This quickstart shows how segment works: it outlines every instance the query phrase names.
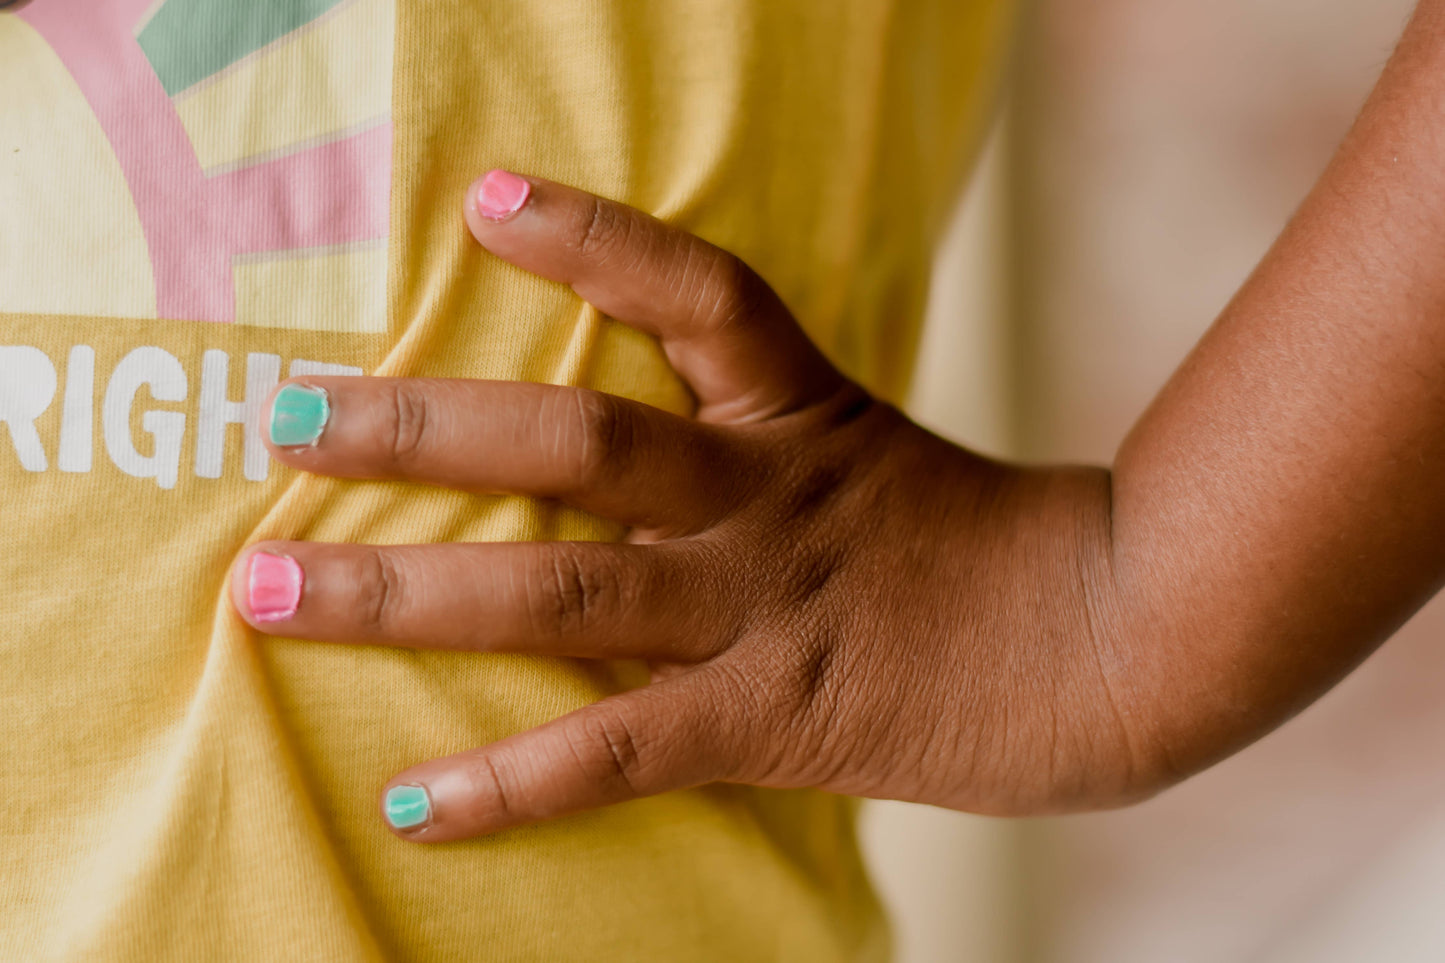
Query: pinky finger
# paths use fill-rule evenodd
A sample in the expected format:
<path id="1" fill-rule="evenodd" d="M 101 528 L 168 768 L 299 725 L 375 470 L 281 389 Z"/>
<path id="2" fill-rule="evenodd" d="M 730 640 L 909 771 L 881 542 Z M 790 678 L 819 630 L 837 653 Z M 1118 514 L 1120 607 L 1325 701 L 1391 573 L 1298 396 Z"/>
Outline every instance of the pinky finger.
<path id="1" fill-rule="evenodd" d="M 661 793 L 726 779 L 736 771 L 738 731 L 719 717 L 728 711 L 713 692 L 710 672 L 696 670 L 651 686 L 606 699 L 537 728 L 482 748 L 423 763 L 394 777 L 382 794 L 382 814 L 396 834 L 415 842 L 443 842 L 468 838 Z"/>

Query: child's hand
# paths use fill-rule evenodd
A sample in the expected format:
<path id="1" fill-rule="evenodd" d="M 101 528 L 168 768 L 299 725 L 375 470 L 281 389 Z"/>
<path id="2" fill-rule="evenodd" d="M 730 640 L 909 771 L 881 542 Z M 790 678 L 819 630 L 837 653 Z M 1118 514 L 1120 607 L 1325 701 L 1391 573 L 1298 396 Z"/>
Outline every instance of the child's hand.
<path id="1" fill-rule="evenodd" d="M 1115 805 L 1159 790 L 1267 732 L 1338 680 L 1438 588 L 1445 573 L 1445 175 L 1434 148 L 1445 135 L 1445 0 L 1429 0 L 1420 10 L 1355 131 L 1281 240 L 1125 442 L 1113 470 L 1021 470 L 983 460 L 924 431 L 835 372 L 759 278 L 727 254 L 637 212 L 561 186 L 494 172 L 472 194 L 467 216 L 474 235 L 500 258 L 569 285 L 608 315 L 655 335 L 700 403 L 695 421 L 589 391 L 529 384 L 313 378 L 285 384 L 269 406 L 275 457 L 306 471 L 558 498 L 630 526 L 628 544 L 495 544 L 376 548 L 293 543 L 259 545 L 237 565 L 232 594 L 245 617 L 263 631 L 319 640 L 650 661 L 655 682 L 485 748 L 421 765 L 395 778 L 383 806 L 409 839 L 450 840 L 680 787 L 729 781 L 908 799 L 997 814 Z"/>
<path id="2" fill-rule="evenodd" d="M 721 780 L 907 799 L 997 814 L 1119 803 L 1164 785 L 1168 763 L 1131 729 L 1128 697 L 1111 692 L 1116 614 L 1109 564 L 1109 476 L 1103 471 L 1024 472 L 984 461 L 926 432 L 834 371 L 763 281 L 730 255 L 631 209 L 547 182 L 493 173 L 472 197 L 467 216 L 477 238 L 499 257 L 570 286 L 608 315 L 656 335 L 699 401 L 697 421 L 587 390 L 504 382 L 303 378 L 285 384 L 268 414 L 277 459 L 303 470 L 340 477 L 405 479 L 474 491 L 554 497 L 633 527 L 629 543 L 443 545 L 393 548 L 287 543 L 259 544 L 238 563 L 233 585 L 237 608 L 260 631 L 303 639 L 652 662 L 655 682 L 485 748 L 422 764 L 397 776 L 392 791 L 383 804 L 404 836 L 429 842 L 456 839 L 664 791 Z"/>
<path id="3" fill-rule="evenodd" d="M 384 805 L 395 826 L 413 839 L 454 839 L 667 790 L 721 780 L 911 799 L 995 814 L 1114 805 L 1158 790 L 1266 733 L 1342 677 L 1439 588 L 1445 573 L 1445 179 L 1437 148 L 1445 139 L 1445 0 L 1424 0 L 1353 133 L 1281 239 L 1126 440 L 1112 471 L 1015 469 L 985 461 L 927 433 L 832 370 L 767 286 L 731 256 L 634 211 L 554 184 L 494 172 L 474 192 L 466 215 L 477 239 L 501 258 L 569 285 L 608 315 L 655 334 L 700 403 L 696 421 L 587 391 L 521 384 L 304 378 L 283 387 L 270 409 L 277 458 L 308 471 L 559 498 L 631 526 L 629 544 L 452 545 L 399 548 L 281 544 L 259 545 L 237 565 L 232 594 L 245 617 L 265 632 L 323 640 L 651 661 L 656 682 L 489 747 L 421 765 L 395 778 Z"/>

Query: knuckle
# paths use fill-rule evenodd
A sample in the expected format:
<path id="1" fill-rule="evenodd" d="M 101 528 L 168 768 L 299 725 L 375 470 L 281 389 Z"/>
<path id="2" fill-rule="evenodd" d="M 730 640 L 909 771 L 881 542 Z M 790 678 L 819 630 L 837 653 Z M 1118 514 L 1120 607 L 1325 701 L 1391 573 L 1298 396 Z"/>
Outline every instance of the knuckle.
<path id="1" fill-rule="evenodd" d="M 620 582 L 611 567 L 586 560 L 577 551 L 559 546 L 553 550 L 549 566 L 545 566 L 533 606 L 533 620 L 539 632 L 560 635 L 582 634 L 616 610 L 620 601 Z"/>
<path id="2" fill-rule="evenodd" d="M 574 394 L 576 423 L 579 436 L 576 447 L 576 475 L 574 483 L 578 491 L 596 491 L 613 484 L 626 474 L 635 446 L 638 425 L 636 417 L 631 408 L 614 397 L 599 392 L 579 391 Z"/>
<path id="3" fill-rule="evenodd" d="M 713 332 L 721 332 L 752 322 L 762 315 L 771 296 L 771 291 L 763 280 L 740 259 L 724 252 L 710 258 L 707 267 L 697 272 L 696 293 L 692 301 L 699 306 L 698 326 Z"/>
<path id="4" fill-rule="evenodd" d="M 798 609 L 826 611 L 839 594 L 846 594 L 850 565 L 844 548 L 836 545 L 826 544 L 814 546 L 810 551 L 800 552 L 790 567 L 790 583 L 793 588 L 792 602 Z"/>
<path id="5" fill-rule="evenodd" d="M 393 558 L 385 551 L 376 549 L 365 552 L 361 559 L 356 585 L 358 621 L 374 635 L 388 635 L 396 623 L 396 614 L 400 608 L 402 596 L 400 571 Z"/>
<path id="6" fill-rule="evenodd" d="M 426 393 L 405 379 L 392 385 L 388 418 L 384 435 L 386 451 L 393 464 L 404 466 L 415 461 L 429 438 L 429 411 Z"/>
<path id="7" fill-rule="evenodd" d="M 798 624 L 775 630 L 767 659 L 762 665 L 771 684 L 767 687 L 765 704 L 758 709 L 769 717 L 792 724 L 807 723 L 814 717 L 819 706 L 827 701 L 836 686 L 839 655 L 833 633 L 818 619 L 808 619 Z"/>
<path id="8" fill-rule="evenodd" d="M 519 815 L 516 805 L 518 794 L 515 790 L 511 767 L 497 757 L 497 753 L 493 751 L 479 751 L 467 759 L 464 770 L 469 782 L 469 798 L 478 810 L 477 816 L 484 819 L 491 817 L 505 822 Z"/>
<path id="9" fill-rule="evenodd" d="M 615 206 L 597 197 L 593 197 L 588 204 L 579 210 L 572 233 L 572 248 L 582 259 L 606 262 L 615 252 L 626 247 L 628 230 L 627 221 Z"/>
<path id="10" fill-rule="evenodd" d="M 791 749 L 781 751 L 779 765 L 821 782 L 830 779 L 840 744 L 852 738 L 841 721 L 847 707 L 856 701 L 854 655 L 848 640 L 853 634 L 847 599 L 853 595 L 841 560 L 833 553 L 816 549 L 803 551 L 777 574 L 781 594 L 774 598 L 771 609 L 763 614 L 770 643 L 756 652 L 769 685 L 764 688 L 757 714 L 771 721 L 775 731 L 788 733 Z"/>
<path id="11" fill-rule="evenodd" d="M 807 638 L 797 651 L 790 676 L 792 692 L 798 711 L 805 715 L 817 714 L 821 709 L 824 715 L 831 715 L 829 707 L 835 703 L 837 648 L 827 637 L 819 635 Z"/>
<path id="12" fill-rule="evenodd" d="M 726 779 L 768 785 L 787 768 L 787 759 L 795 744 L 800 744 L 788 699 L 778 697 L 782 661 L 763 653 L 761 658 L 717 660 L 708 667 L 712 682 L 707 709 L 700 717 L 720 738 L 713 738 L 713 746 L 721 765 L 721 773 Z"/>
<path id="13" fill-rule="evenodd" d="M 850 683 L 845 654 L 834 632 L 816 629 L 799 637 L 780 675 L 779 701 L 776 709 L 781 728 L 791 733 L 795 747 L 806 747 L 802 754 L 790 753 L 791 765 L 803 773 L 810 784 L 823 785 L 831 781 L 854 753 L 849 748 L 864 736 L 856 722 L 846 725 L 844 706 Z"/>
<path id="14" fill-rule="evenodd" d="M 604 704 L 599 704 L 579 719 L 577 726 L 568 732 L 569 745 L 577 762 L 587 777 L 612 788 L 614 795 L 631 796 L 643 794 L 644 789 L 641 776 L 644 759 L 638 737 L 624 712 Z"/>

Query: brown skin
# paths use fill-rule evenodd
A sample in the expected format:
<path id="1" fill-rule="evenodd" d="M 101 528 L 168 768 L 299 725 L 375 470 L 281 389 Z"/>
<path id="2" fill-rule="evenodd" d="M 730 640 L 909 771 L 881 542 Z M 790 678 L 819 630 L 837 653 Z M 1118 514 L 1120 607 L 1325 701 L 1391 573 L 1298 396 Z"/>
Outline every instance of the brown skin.
<path id="1" fill-rule="evenodd" d="M 304 378 L 330 392 L 334 418 L 316 449 L 272 449 L 278 460 L 307 471 L 350 478 L 400 478 L 470 490 L 559 498 L 633 527 L 627 544 L 448 545 L 389 548 L 278 542 L 253 547 L 296 557 L 306 571 L 306 593 L 293 621 L 255 625 L 265 633 L 337 642 L 652 661 L 655 682 L 488 747 L 412 767 L 388 785 L 425 785 L 434 805 L 429 825 L 400 835 L 420 842 L 460 839 L 664 791 L 722 781 L 904 799 L 993 814 L 1030 814 L 1122 805 L 1157 792 L 1260 737 L 1337 682 L 1437 590 L 1445 570 L 1445 112 L 1445 0 L 1424 1 L 1353 134 L 1273 251 L 1135 428 L 1112 469 L 1026 469 L 989 462 L 927 432 L 841 376 L 810 343 L 776 296 L 736 258 L 633 210 L 539 179 L 527 206 L 501 223 L 465 212 L 476 239 L 500 258 L 570 286 L 606 314 L 655 335 L 700 402 L 695 420 L 581 389 L 490 382 Z M 248 620 L 241 557 L 232 595 Z"/>

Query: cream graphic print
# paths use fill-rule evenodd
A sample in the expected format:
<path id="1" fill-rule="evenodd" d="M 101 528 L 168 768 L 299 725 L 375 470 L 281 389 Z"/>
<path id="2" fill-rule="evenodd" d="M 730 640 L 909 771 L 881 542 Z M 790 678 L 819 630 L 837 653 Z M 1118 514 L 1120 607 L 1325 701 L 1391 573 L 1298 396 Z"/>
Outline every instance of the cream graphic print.
<path id="1" fill-rule="evenodd" d="M 391 141 L 390 107 L 395 0 L 22 0 L 0 5 L 0 285 L 0 312 L 198 321 L 346 332 L 385 332 Z"/>

